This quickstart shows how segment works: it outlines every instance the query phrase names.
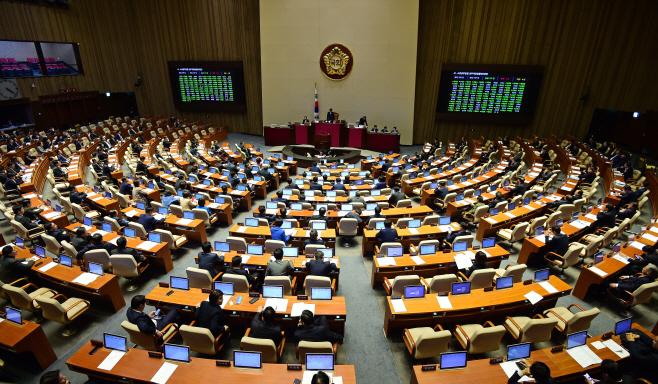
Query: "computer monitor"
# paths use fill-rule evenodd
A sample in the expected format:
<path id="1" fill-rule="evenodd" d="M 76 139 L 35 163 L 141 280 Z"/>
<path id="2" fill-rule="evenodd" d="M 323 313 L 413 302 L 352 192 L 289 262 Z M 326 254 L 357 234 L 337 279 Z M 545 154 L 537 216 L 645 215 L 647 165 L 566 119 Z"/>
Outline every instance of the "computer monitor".
<path id="1" fill-rule="evenodd" d="M 386 256 L 389 257 L 399 257 L 403 256 L 404 250 L 404 248 L 402 247 L 388 247 L 386 251 Z"/>
<path id="2" fill-rule="evenodd" d="M 618 243 L 613 246 L 613 252 L 618 253 L 620 251 L 621 247 L 622 246 Z"/>
<path id="3" fill-rule="evenodd" d="M 631 330 L 632 322 L 632 318 L 627 318 L 616 322 L 614 332 L 615 336 L 628 332 Z"/>
<path id="4" fill-rule="evenodd" d="M 305 370 L 313 370 L 330 371 L 328 372 L 334 371 L 334 353 L 306 353 Z"/>
<path id="5" fill-rule="evenodd" d="M 458 352 L 451 352 L 441 353 L 440 362 L 440 370 L 462 369 L 466 368 L 467 362 L 467 352 L 463 351 Z"/>
<path id="6" fill-rule="evenodd" d="M 168 215 L 168 209 L 165 207 L 158 207 L 158 213 L 165 216 Z"/>
<path id="7" fill-rule="evenodd" d="M 194 217 L 194 213 L 191 211 L 184 211 L 183 214 L 184 219 L 192 220 L 196 219 Z"/>
<path id="8" fill-rule="evenodd" d="M 86 226 L 92 226 L 92 219 L 88 217 L 84 217 L 83 220 L 83 224 Z"/>
<path id="9" fill-rule="evenodd" d="M 433 182 L 435 183 L 431 183 L 429 189 L 433 189 L 432 190 L 437 188 L 438 184 L 439 183 Z"/>
<path id="10" fill-rule="evenodd" d="M 68 267 L 72 267 L 72 260 L 71 256 L 60 254 L 59 260 L 59 264 Z"/>
<path id="11" fill-rule="evenodd" d="M 145 203 L 143 202 L 137 202 L 136 205 L 137 209 L 144 210 L 145 210 Z"/>
<path id="12" fill-rule="evenodd" d="M 544 232 L 545 228 L 542 226 L 540 226 L 535 229 L 535 236 L 540 236 L 544 234 Z"/>
<path id="13" fill-rule="evenodd" d="M 336 197 L 337 195 L 336 191 L 326 191 L 326 196 L 329 197 Z"/>
<path id="14" fill-rule="evenodd" d="M 281 285 L 263 285 L 263 298 L 283 298 L 283 286 Z"/>
<path id="15" fill-rule="evenodd" d="M 291 196 L 292 194 L 292 189 L 285 189 L 282 191 L 284 196 Z"/>
<path id="16" fill-rule="evenodd" d="M 481 191 L 480 189 L 476 189 L 474 192 L 474 196 L 476 197 L 481 195 Z"/>
<path id="17" fill-rule="evenodd" d="M 489 238 L 484 238 L 482 242 L 482 247 L 483 249 L 495 247 L 496 243 L 495 242 L 495 237 L 491 237 Z"/>
<path id="18" fill-rule="evenodd" d="M 43 247 L 39 246 L 35 246 L 35 254 L 40 257 L 45 257 L 45 249 Z"/>
<path id="19" fill-rule="evenodd" d="M 298 247 L 283 247 L 282 249 L 283 253 L 283 257 L 292 258 L 297 258 L 299 250 Z"/>
<path id="20" fill-rule="evenodd" d="M 556 226 L 561 227 L 563 226 L 563 219 L 560 219 L 556 220 Z"/>
<path id="21" fill-rule="evenodd" d="M 312 229 L 319 230 L 323 231 L 327 229 L 327 223 L 325 222 L 313 222 L 312 225 Z"/>
<path id="22" fill-rule="evenodd" d="M 376 230 L 380 230 L 384 228 L 385 228 L 385 223 L 383 222 L 376 222 L 375 224 L 375 228 Z"/>
<path id="23" fill-rule="evenodd" d="M 594 264 L 597 264 L 604 260 L 604 252 L 599 252 L 594 255 Z"/>
<path id="24" fill-rule="evenodd" d="M 366 206 L 366 210 L 371 211 L 375 210 L 375 208 L 379 205 L 376 203 L 367 203 Z"/>
<path id="25" fill-rule="evenodd" d="M 426 244 L 420 246 L 420 255 L 431 255 L 436 254 L 436 244 Z"/>
<path id="26" fill-rule="evenodd" d="M 578 219 L 580 215 L 580 213 L 578 212 L 574 212 L 572 216 L 572 220 L 578 220 Z"/>
<path id="27" fill-rule="evenodd" d="M 499 211 L 499 209 L 497 208 L 492 208 L 490 211 L 490 216 L 493 216 L 498 215 Z"/>
<path id="28" fill-rule="evenodd" d="M 567 344 L 566 349 L 569 349 L 581 346 L 586 344 L 587 340 L 587 330 L 583 331 L 577 332 L 567 335 Z"/>
<path id="29" fill-rule="evenodd" d="M 112 196 L 111 192 L 106 192 L 105 194 L 105 198 L 108 199 L 112 199 Z M 151 189 L 153 189 L 152 186 Z"/>
<path id="30" fill-rule="evenodd" d="M 301 211 L 303 210 L 303 206 L 302 203 L 291 203 L 291 211 Z"/>
<path id="31" fill-rule="evenodd" d="M 324 258 L 333 258 L 334 256 L 334 249 L 332 248 L 320 248 L 316 250 L 322 252 L 323 252 Z"/>
<path id="32" fill-rule="evenodd" d="M 205 180 L 203 180 L 203 184 L 209 186 L 213 185 L 212 184 L 212 181 L 207 179 Z"/>
<path id="33" fill-rule="evenodd" d="M 355 185 L 358 186 L 364 185 L 364 180 L 355 180 Z"/>
<path id="34" fill-rule="evenodd" d="M 324 203 L 320 203 L 316 204 L 316 209 L 318 212 L 321 208 L 325 208 L 325 210 L 328 210 L 328 204 Z"/>
<path id="35" fill-rule="evenodd" d="M 289 220 L 285 220 L 282 222 L 281 229 L 292 229 L 292 222 Z"/>
<path id="36" fill-rule="evenodd" d="M 259 225 L 259 220 L 255 218 L 246 218 L 245 221 L 245 225 L 248 227 L 258 227 Z"/>
<path id="37" fill-rule="evenodd" d="M 406 299 L 423 298 L 425 297 L 425 289 L 424 285 L 418 285 L 416 286 L 405 286 L 404 289 L 404 298 Z"/>
<path id="38" fill-rule="evenodd" d="M 527 342 L 528 343 L 524 343 L 509 345 L 507 351 L 507 361 L 511 361 L 529 358 L 531 353 L 531 343 Z"/>
<path id="39" fill-rule="evenodd" d="M 509 203 L 508 206 L 508 210 L 510 211 L 515 209 L 516 205 L 513 203 Z"/>
<path id="40" fill-rule="evenodd" d="M 392 167 L 391 169 L 392 173 L 396 173 L 399 172 L 399 167 Z"/>
<path id="41" fill-rule="evenodd" d="M 102 264 L 92 262 L 88 262 L 89 272 L 97 275 L 102 276 L 104 275 L 103 266 Z"/>
<path id="42" fill-rule="evenodd" d="M 371 190 L 370 195 L 373 197 L 381 196 L 381 190 Z"/>
<path id="43" fill-rule="evenodd" d="M 164 344 L 164 359 L 179 362 L 190 363 L 189 347 L 180 345 L 168 344 Z"/>
<path id="44" fill-rule="evenodd" d="M 539 282 L 548 280 L 550 276 L 550 269 L 546 268 L 548 269 L 541 269 L 534 272 L 534 282 Z"/>
<path id="45" fill-rule="evenodd" d="M 255 244 L 248 244 L 247 247 L 247 254 L 252 255 L 263 255 L 263 245 Z"/>
<path id="46" fill-rule="evenodd" d="M 417 228 L 421 227 L 422 224 L 420 219 L 415 219 L 408 222 L 408 228 Z"/>
<path id="47" fill-rule="evenodd" d="M 454 181 L 451 179 L 449 179 L 447 183 L 448 186 L 450 186 L 454 184 Z"/>
<path id="48" fill-rule="evenodd" d="M 121 351 L 123 352 L 127 352 L 127 339 L 124 337 L 108 333 L 103 333 L 104 348 L 108 349 Z"/>
<path id="49" fill-rule="evenodd" d="M 123 229 L 124 233 L 124 236 L 130 238 L 135 238 L 135 230 L 131 228 L 127 228 L 127 227 Z"/>
<path id="50" fill-rule="evenodd" d="M 341 211 L 345 211 L 350 212 L 353 210 L 353 205 L 351 204 L 343 203 L 345 204 L 341 204 Z"/>
<path id="51" fill-rule="evenodd" d="M 173 288 L 183 290 L 189 290 L 189 280 L 186 278 L 170 276 L 170 284 L 171 288 Z"/>
<path id="52" fill-rule="evenodd" d="M 181 190 L 179 190 L 178 189 L 177 194 L 179 197 L 183 197 L 183 191 Z"/>
<path id="53" fill-rule="evenodd" d="M 464 241 L 460 241 L 458 242 L 454 242 L 453 245 L 453 252 L 462 252 L 467 250 L 468 248 L 468 243 Z"/>
<path id="54" fill-rule="evenodd" d="M 225 202 L 225 198 L 223 197 L 218 197 L 220 196 L 216 197 L 215 198 L 215 203 L 222 204 L 226 203 Z"/>
<path id="55" fill-rule="evenodd" d="M 61 213 L 62 207 L 58 205 L 55 205 L 55 211 L 59 213 Z"/>
<path id="56" fill-rule="evenodd" d="M 240 191 L 246 191 L 246 185 L 240 184 L 241 185 L 237 185 L 237 190 Z"/>
<path id="57" fill-rule="evenodd" d="M 24 248 L 24 240 L 20 237 L 16 236 L 15 239 L 16 246 L 20 248 Z"/>
<path id="58" fill-rule="evenodd" d="M 496 191 L 497 187 L 496 185 L 491 185 L 490 187 L 490 191 L 492 192 Z"/>
<path id="59" fill-rule="evenodd" d="M 451 220 L 450 216 L 446 216 L 444 217 L 439 217 L 439 225 L 449 225 L 451 221 Z"/>
<path id="60" fill-rule="evenodd" d="M 215 251 L 222 252 L 230 252 L 230 244 L 227 242 L 225 242 L 215 241 Z"/>
<path id="61" fill-rule="evenodd" d="M 469 294 L 471 289 L 471 283 L 469 282 L 453 282 L 452 285 L 451 290 L 451 295 Z"/>
<path id="62" fill-rule="evenodd" d="M 311 300 L 332 300 L 332 288 L 326 287 L 312 287 L 311 290 Z"/>
<path id="63" fill-rule="evenodd" d="M 23 324 L 22 320 L 22 316 L 20 310 L 7 306 L 5 306 L 5 320 L 9 321 L 16 324 L 21 325 Z"/>
<path id="64" fill-rule="evenodd" d="M 529 198 L 524 198 L 523 203 L 525 204 L 523 205 L 527 205 L 530 204 L 531 198 L 527 197 Z"/>
<path id="65" fill-rule="evenodd" d="M 232 282 L 217 282 L 217 280 L 214 284 L 213 288 L 216 290 L 220 290 L 224 295 L 232 296 L 234 293 L 234 287 Z"/>
<path id="66" fill-rule="evenodd" d="M 496 281 L 496 290 L 504 289 L 513 287 L 514 280 L 514 276 L 508 276 L 504 277 L 499 277 Z"/>
<path id="67" fill-rule="evenodd" d="M 456 199 L 456 201 L 460 201 L 464 199 L 464 194 L 457 194 Z"/>
<path id="68" fill-rule="evenodd" d="M 161 243 L 161 234 L 155 233 L 149 233 L 148 236 L 148 241 L 154 242 L 157 243 Z"/>
<path id="69" fill-rule="evenodd" d="M 304 190 L 304 196 L 307 197 L 314 197 L 315 195 L 315 191 L 311 190 Z"/>

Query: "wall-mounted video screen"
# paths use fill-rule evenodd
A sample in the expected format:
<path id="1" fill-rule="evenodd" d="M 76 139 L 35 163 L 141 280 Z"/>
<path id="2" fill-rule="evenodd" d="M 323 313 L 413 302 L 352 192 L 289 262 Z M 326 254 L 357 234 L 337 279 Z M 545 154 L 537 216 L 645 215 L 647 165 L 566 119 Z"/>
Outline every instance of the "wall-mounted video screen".
<path id="1" fill-rule="evenodd" d="M 532 119 L 537 103 L 544 70 L 544 66 L 464 64 L 446 63 L 442 67 L 436 113 L 437 120 L 452 120 L 486 122 L 505 124 L 529 124 Z"/>
<path id="2" fill-rule="evenodd" d="M 29 77 L 52 76 L 79 75 L 83 73 L 79 52 L 77 44 L 73 43 L 42 42 L 26 41 L 16 41 L 0 40 L 0 69 L 2 78 L 16 78 Z"/>
<path id="3" fill-rule="evenodd" d="M 181 110 L 210 111 L 241 112 L 246 111 L 246 97 L 244 80 L 243 63 L 234 61 L 221 61 L 217 62 L 203 61 L 169 61 L 168 65 L 173 98 L 176 109 Z"/>

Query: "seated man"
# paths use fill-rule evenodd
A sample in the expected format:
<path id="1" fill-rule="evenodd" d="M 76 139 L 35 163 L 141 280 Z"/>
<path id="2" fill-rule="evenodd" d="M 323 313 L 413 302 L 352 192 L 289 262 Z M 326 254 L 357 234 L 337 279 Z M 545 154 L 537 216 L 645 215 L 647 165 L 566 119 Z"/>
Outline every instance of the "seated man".
<path id="1" fill-rule="evenodd" d="M 129 255 L 133 257 L 136 263 L 142 262 L 146 257 L 138 253 L 135 249 L 127 247 L 127 239 L 121 235 L 116 241 L 117 249 L 113 249 L 110 251 L 110 255 Z"/>
<path id="2" fill-rule="evenodd" d="M 292 276 L 288 274 L 294 270 L 294 266 L 291 260 L 283 260 L 283 250 L 280 248 L 276 248 L 273 253 L 274 260 L 269 260 L 267 266 L 265 276 L 289 276 L 292 281 Z"/>
<path id="3" fill-rule="evenodd" d="M 282 219 L 283 220 L 296 220 L 293 216 L 287 215 L 287 209 L 285 208 L 280 208 L 280 213 L 278 217 Z"/>
<path id="4" fill-rule="evenodd" d="M 309 218 L 308 221 L 309 222 L 315 220 L 322 220 L 326 222 L 329 222 L 330 218 L 326 216 L 325 217 L 326 211 L 327 210 L 323 207 L 318 211 L 318 215 L 314 215 Z"/>
<path id="5" fill-rule="evenodd" d="M 328 341 L 332 343 L 337 343 L 342 344 L 344 340 L 341 335 L 330 330 L 327 318 L 324 316 L 320 316 L 314 320 L 313 313 L 309 310 L 304 310 L 301 315 L 296 331 L 294 333 L 295 338 L 299 341 L 320 342 Z"/>
<path id="6" fill-rule="evenodd" d="M 270 224 L 274 221 L 275 217 L 266 214 L 266 209 L 265 205 L 259 205 L 258 209 L 258 213 L 254 213 L 254 218 L 262 218 L 267 220 Z"/>
<path id="7" fill-rule="evenodd" d="M 521 178 L 517 178 L 516 183 L 514 187 L 510 188 L 511 193 L 512 191 L 513 196 L 522 196 L 525 194 L 526 190 L 526 186 L 524 182 Z"/>
<path id="8" fill-rule="evenodd" d="M 16 205 L 11 208 L 14 214 L 14 220 L 23 225 L 23 226 L 28 232 L 33 231 L 37 232 L 43 229 L 33 221 L 28 218 L 25 214 L 24 206 L 20 205 Z"/>
<path id="9" fill-rule="evenodd" d="M 460 224 L 459 228 L 455 230 L 454 230 L 447 235 L 445 239 L 445 243 L 453 244 L 454 241 L 457 237 L 470 235 L 470 232 L 466 231 L 464 231 Z"/>
<path id="10" fill-rule="evenodd" d="M 250 337 L 262 339 L 269 339 L 273 341 L 277 347 L 282 340 L 281 327 L 282 326 L 274 324 L 275 316 L 275 310 L 270 306 L 263 308 L 263 306 L 259 306 L 250 326 L 251 330 L 249 336 Z"/>
<path id="11" fill-rule="evenodd" d="M 208 271 L 212 277 L 216 277 L 219 272 L 215 269 L 217 265 L 222 265 L 224 262 L 224 256 L 218 256 L 216 253 L 212 252 L 212 244 L 208 241 L 202 244 L 202 252 L 199 252 L 197 256 L 198 260 L 198 265 L 200 269 L 203 269 Z"/>
<path id="12" fill-rule="evenodd" d="M 620 335 L 622 346 L 626 348 L 630 355 L 624 366 L 624 372 L 629 375 L 636 378 L 643 378 L 653 383 L 658 382 L 658 370 L 655 368 L 658 363 L 658 338 L 653 338 L 641 331 L 633 328 L 632 330 L 624 334 Z"/>
<path id="13" fill-rule="evenodd" d="M 636 382 L 634 378 L 628 375 L 621 373 L 623 372 L 617 362 L 611 359 L 604 359 L 601 363 L 601 376 L 602 376 L 600 380 L 593 380 L 585 379 L 589 384 L 593 384 L 597 383 L 602 384 L 610 384 L 614 383 L 627 384 L 635 384 Z"/>
<path id="14" fill-rule="evenodd" d="M 77 253 L 77 260 L 82 261 L 85 253 L 94 250 L 100 250 L 105 249 L 108 253 L 108 254 L 112 251 L 113 247 L 112 243 L 107 242 L 103 241 L 103 236 L 99 233 L 94 233 L 91 237 L 91 243 L 89 244 Z"/>
<path id="15" fill-rule="evenodd" d="M 460 220 L 459 218 L 460 223 L 466 223 L 467 221 L 465 217 L 467 217 L 466 213 L 467 213 L 471 214 L 467 216 L 472 217 L 475 213 L 478 208 L 486 205 L 482 196 L 483 195 L 477 196 L 477 202 L 473 205 L 471 209 L 467 211 L 462 211 L 460 214 Z"/>
<path id="16" fill-rule="evenodd" d="M 284 230 L 280 228 L 283 224 L 283 220 L 282 219 L 277 217 L 274 221 L 274 224 L 270 227 L 271 235 L 271 239 L 274 240 L 279 241 L 283 241 L 285 245 L 288 241 L 289 241 L 291 236 L 286 234 Z"/>
<path id="17" fill-rule="evenodd" d="M 58 226 L 53 222 L 47 222 L 43 224 L 48 236 L 55 238 L 59 242 L 64 241 L 71 242 L 71 236 L 63 230 L 58 228 Z"/>
<path id="18" fill-rule="evenodd" d="M 361 195 L 360 191 L 356 191 L 355 196 L 350 196 L 347 201 L 349 203 L 354 203 L 354 202 L 363 204 L 365 207 L 365 201 Z"/>
<path id="19" fill-rule="evenodd" d="M 337 178 L 334 184 L 331 189 L 332 190 L 340 190 L 344 191 L 347 189 L 340 178 Z"/>
<path id="20" fill-rule="evenodd" d="M 367 225 L 371 224 L 370 223 L 370 220 L 376 218 L 385 218 L 385 215 L 381 214 L 381 207 L 377 206 L 376 206 L 374 210 L 375 213 L 368 218 Z"/>
<path id="21" fill-rule="evenodd" d="M 164 222 L 167 219 L 165 218 L 158 220 L 153 217 L 156 213 L 151 206 L 145 207 L 145 214 L 140 215 L 138 223 L 143 226 L 146 232 L 150 232 L 156 229 L 156 225 L 164 223 Z"/>
<path id="22" fill-rule="evenodd" d="M 130 323 L 137 325 L 141 333 L 153 335 L 162 338 L 164 334 L 162 331 L 165 327 L 172 323 L 180 323 L 181 320 L 176 309 L 170 310 L 164 317 L 156 318 L 154 310 L 147 314 L 143 312 L 146 305 L 146 300 L 144 295 L 135 295 L 131 301 L 131 307 L 127 311 L 127 318 Z"/>
<path id="23" fill-rule="evenodd" d="M 403 199 L 407 199 L 407 197 L 404 193 L 400 191 L 400 187 L 396 185 L 393 189 L 393 193 L 390 195 L 389 199 L 389 203 L 390 203 L 392 207 L 396 207 L 398 202 Z"/>
<path id="24" fill-rule="evenodd" d="M 84 227 L 81 226 L 75 229 L 75 235 L 73 238 L 71 243 L 74 248 L 78 251 L 80 251 L 85 248 L 88 244 L 88 240 L 89 234 Z"/>
<path id="25" fill-rule="evenodd" d="M 162 199 L 162 205 L 168 209 L 173 202 L 178 202 L 180 205 L 180 200 L 178 196 L 173 196 L 172 192 L 168 191 L 164 191 L 164 196 Z"/>
<path id="26" fill-rule="evenodd" d="M 641 272 L 643 268 L 649 264 L 653 264 L 658 266 L 658 254 L 656 254 L 656 249 L 652 246 L 647 245 L 642 248 L 643 253 L 640 255 L 640 259 L 631 258 L 631 259 L 628 265 L 630 270 L 630 274 L 634 275 Z"/>
<path id="27" fill-rule="evenodd" d="M 373 189 L 382 189 L 387 188 L 387 185 L 385 176 L 380 176 L 378 179 L 377 183 L 374 185 Z M 384 165 L 386 165 L 385 163 Z"/>
<path id="28" fill-rule="evenodd" d="M 287 206 L 288 204 L 288 200 L 284 198 L 283 197 L 283 192 L 284 191 L 280 190 L 276 192 L 276 197 L 274 197 L 270 200 L 273 202 L 280 202 Z"/>
<path id="29" fill-rule="evenodd" d="M 569 236 L 561 232 L 561 228 L 557 226 L 552 226 L 554 227 L 548 229 L 545 234 L 545 243 L 547 248 L 542 256 L 546 255 L 551 260 L 560 260 L 556 256 L 548 253 L 554 253 L 560 256 L 564 256 L 568 250 L 569 246 Z M 553 237 L 549 241 L 549 236 Z"/>
<path id="30" fill-rule="evenodd" d="M 395 242 L 398 238 L 398 234 L 396 229 L 392 228 L 392 222 L 389 218 L 384 221 L 384 228 L 379 231 L 376 236 L 377 240 L 382 243 L 389 242 Z"/>
<path id="31" fill-rule="evenodd" d="M 0 281 L 6 284 L 9 284 L 19 279 L 26 277 L 28 271 L 30 271 L 35 262 L 34 260 L 22 259 L 17 259 L 15 258 L 18 254 L 17 250 L 10 245 L 2 247 L 2 260 L 0 260 Z"/>
<path id="32" fill-rule="evenodd" d="M 360 216 L 362 214 L 362 210 L 361 208 L 357 208 L 353 210 L 355 211 L 351 211 L 344 215 L 343 218 L 349 218 L 356 219 L 357 221 L 357 226 L 359 226 L 362 224 L 362 220 Z"/>
<path id="33" fill-rule="evenodd" d="M 108 213 L 109 218 L 113 219 L 122 227 L 127 227 L 129 226 L 129 222 L 118 217 L 118 213 L 116 209 L 111 209 Z"/>
<path id="34" fill-rule="evenodd" d="M 223 291 L 214 289 L 210 293 L 207 301 L 202 301 L 198 306 L 195 312 L 195 316 L 196 322 L 193 326 L 209 329 L 215 339 L 220 335 L 219 344 L 227 341 L 230 336 L 229 328 L 227 319 L 221 307 L 223 300 Z"/>
<path id="35" fill-rule="evenodd" d="M 624 191 L 620 193 L 617 195 L 620 199 L 620 201 L 618 206 L 623 207 L 632 202 L 633 202 L 637 201 L 637 197 L 635 193 L 629 185 L 625 185 L 624 187 Z"/>
<path id="36" fill-rule="evenodd" d="M 641 271 L 642 275 L 638 277 L 630 276 L 620 276 L 617 282 L 609 283 L 610 293 L 617 298 L 626 301 L 632 299 L 627 292 L 631 293 L 637 289 L 642 285 L 654 282 L 656 277 L 658 274 L 658 268 L 654 264 L 648 263 Z"/>
<path id="37" fill-rule="evenodd" d="M 508 384 L 515 384 L 520 382 L 521 377 L 525 376 L 529 376 L 533 378 L 536 384 L 558 384 L 557 380 L 551 377 L 550 374 L 551 374 L 550 369 L 546 364 L 540 361 L 537 361 L 531 364 L 531 361 L 523 361 L 522 363 L 526 368 L 521 371 L 516 370 L 508 380 Z"/>
<path id="38" fill-rule="evenodd" d="M 322 190 L 323 184 L 319 183 L 318 182 L 318 177 L 316 176 L 314 176 L 309 186 L 309 189 L 312 190 Z"/>
<path id="39" fill-rule="evenodd" d="M 305 240 L 304 243 L 304 247 L 305 249 L 308 244 L 318 244 L 324 246 L 325 246 L 325 242 L 324 240 L 319 238 L 318 231 L 314 229 L 312 229 L 309 234 L 310 238 Z"/>
<path id="40" fill-rule="evenodd" d="M 593 227 L 594 229 L 607 228 L 612 228 L 616 226 L 615 219 L 616 213 L 615 215 L 614 207 L 611 203 L 607 203 L 597 214 L 597 220 Z"/>
<path id="41" fill-rule="evenodd" d="M 467 278 L 471 278 L 470 277 L 474 271 L 482 269 L 486 269 L 491 268 L 487 262 L 487 257 L 485 253 L 481 251 L 479 251 L 475 254 L 475 258 L 474 262 L 468 270 L 464 269 L 460 270 Z"/>
<path id="42" fill-rule="evenodd" d="M 638 203 L 629 203 L 626 208 L 622 209 L 617 213 L 616 218 L 618 220 L 622 220 L 627 218 L 629 219 L 633 217 L 636 213 L 638 208 Z"/>
<path id="43" fill-rule="evenodd" d="M 132 196 L 133 186 L 131 183 L 128 183 L 127 179 L 124 175 L 121 180 L 121 184 L 118 192 L 127 196 Z"/>
<path id="44" fill-rule="evenodd" d="M 242 261 L 242 256 L 233 256 L 231 263 L 231 267 L 226 269 L 225 274 L 235 274 L 245 276 L 247 279 L 249 284 L 253 286 L 253 290 L 257 290 L 257 279 L 259 278 L 259 274 L 256 271 L 253 275 L 249 273 L 249 271 L 240 268 Z"/>
<path id="45" fill-rule="evenodd" d="M 306 269 L 309 271 L 309 275 L 316 276 L 323 276 L 328 277 L 330 273 L 338 271 L 336 264 L 329 261 L 323 261 L 324 253 L 320 251 L 316 251 L 314 255 L 314 259 L 307 261 L 306 265 Z"/>

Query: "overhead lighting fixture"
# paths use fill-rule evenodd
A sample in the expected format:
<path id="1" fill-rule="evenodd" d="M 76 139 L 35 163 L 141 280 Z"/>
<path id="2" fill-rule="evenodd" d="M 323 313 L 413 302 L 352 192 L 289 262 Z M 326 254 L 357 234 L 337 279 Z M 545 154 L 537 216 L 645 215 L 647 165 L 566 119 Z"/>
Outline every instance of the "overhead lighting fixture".
<path id="1" fill-rule="evenodd" d="M 639 117 L 639 112 L 634 112 L 633 115 L 634 119 L 635 118 Z"/>
<path id="2" fill-rule="evenodd" d="M 109 97 L 110 97 L 110 92 L 106 92 L 106 96 Z"/>

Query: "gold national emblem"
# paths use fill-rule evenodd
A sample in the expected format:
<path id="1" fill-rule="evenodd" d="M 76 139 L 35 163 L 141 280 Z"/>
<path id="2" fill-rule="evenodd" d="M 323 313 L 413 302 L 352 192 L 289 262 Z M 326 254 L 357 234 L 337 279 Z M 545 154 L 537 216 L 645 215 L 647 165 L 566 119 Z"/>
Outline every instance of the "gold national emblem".
<path id="1" fill-rule="evenodd" d="M 322 71 L 325 76 L 332 80 L 341 80 L 345 78 L 350 74 L 353 64 L 353 58 L 349 49 L 340 44 L 331 44 L 322 51 L 320 65 Z"/>

